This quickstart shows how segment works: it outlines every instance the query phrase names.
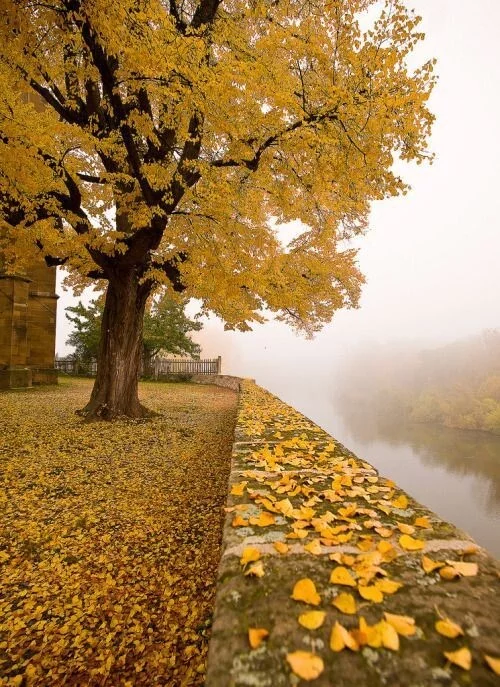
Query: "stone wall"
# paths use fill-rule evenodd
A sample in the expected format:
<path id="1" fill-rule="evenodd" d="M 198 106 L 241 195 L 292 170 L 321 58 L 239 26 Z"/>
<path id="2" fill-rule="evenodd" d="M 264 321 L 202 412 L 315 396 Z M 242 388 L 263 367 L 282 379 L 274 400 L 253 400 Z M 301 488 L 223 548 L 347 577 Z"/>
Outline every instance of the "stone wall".
<path id="1" fill-rule="evenodd" d="M 467 685 L 499 685 L 499 679 L 487 662 L 500 657 L 500 574 L 498 564 L 466 535 L 418 503 L 308 419 L 252 382 L 243 381 L 240 395 L 213 626 L 209 652 L 206 687 L 281 687 L 310 683 L 323 687 Z"/>

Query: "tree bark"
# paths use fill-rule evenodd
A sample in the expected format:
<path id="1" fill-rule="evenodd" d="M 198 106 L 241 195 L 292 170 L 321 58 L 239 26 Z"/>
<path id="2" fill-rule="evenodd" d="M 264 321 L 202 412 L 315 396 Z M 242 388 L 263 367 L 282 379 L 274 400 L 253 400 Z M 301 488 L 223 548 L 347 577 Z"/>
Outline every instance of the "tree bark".
<path id="1" fill-rule="evenodd" d="M 120 269 L 110 275 L 102 321 L 97 374 L 89 403 L 79 413 L 89 419 L 111 420 L 121 416 L 140 418 L 153 415 L 138 400 L 138 379 L 142 348 L 142 334 L 145 305 L 151 289 L 150 285 L 140 284 L 136 268 Z"/>

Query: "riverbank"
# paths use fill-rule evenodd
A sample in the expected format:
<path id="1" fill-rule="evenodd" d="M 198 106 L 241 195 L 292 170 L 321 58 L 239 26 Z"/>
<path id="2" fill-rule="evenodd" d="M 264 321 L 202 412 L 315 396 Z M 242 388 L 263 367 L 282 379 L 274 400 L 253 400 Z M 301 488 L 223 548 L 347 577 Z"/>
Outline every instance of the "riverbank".
<path id="1" fill-rule="evenodd" d="M 215 387 L 181 384 L 140 384 L 141 400 L 161 415 L 153 420 L 84 424 L 74 413 L 88 398 L 93 380 L 71 379 L 56 387 L 0 394 L 0 463 L 2 473 L 0 555 L 0 684 L 19 687 L 73 685 L 99 686 L 202 685 L 214 599 L 216 571 L 220 556 L 221 508 L 225 502 L 237 396 L 234 391 Z"/>

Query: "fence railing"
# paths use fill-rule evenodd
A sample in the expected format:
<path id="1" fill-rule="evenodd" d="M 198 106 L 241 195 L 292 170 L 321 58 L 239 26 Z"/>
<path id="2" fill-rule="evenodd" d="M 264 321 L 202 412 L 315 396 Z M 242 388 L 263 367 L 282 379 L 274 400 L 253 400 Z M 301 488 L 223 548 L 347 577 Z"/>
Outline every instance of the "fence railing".
<path id="1" fill-rule="evenodd" d="M 221 356 L 215 359 L 195 360 L 181 360 L 157 358 L 153 360 L 153 374 L 156 379 L 161 375 L 191 375 L 195 374 L 216 375 L 221 373 Z"/>
<path id="2" fill-rule="evenodd" d="M 157 378 L 162 375 L 191 375 L 195 374 L 210 375 L 216 375 L 221 373 L 221 356 L 215 359 L 191 360 L 156 358 L 152 360 L 151 368 L 153 377 Z M 97 361 L 83 362 L 77 359 L 55 359 L 55 367 L 59 370 L 68 374 L 96 376 L 97 371 Z"/>

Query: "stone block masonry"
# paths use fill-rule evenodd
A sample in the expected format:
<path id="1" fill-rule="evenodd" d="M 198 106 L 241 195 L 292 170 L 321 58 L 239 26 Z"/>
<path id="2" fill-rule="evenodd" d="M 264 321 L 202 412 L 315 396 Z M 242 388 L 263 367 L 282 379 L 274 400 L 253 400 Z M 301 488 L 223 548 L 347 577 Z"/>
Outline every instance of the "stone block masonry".
<path id="1" fill-rule="evenodd" d="M 301 414 L 250 381 L 242 381 L 218 580 L 217 598 L 209 654 L 206 687 L 281 687 L 310 683 L 319 687 L 368 687 L 487 686 L 500 685 L 500 653 L 500 575 L 498 563 L 466 535 L 425 508 Z"/>

